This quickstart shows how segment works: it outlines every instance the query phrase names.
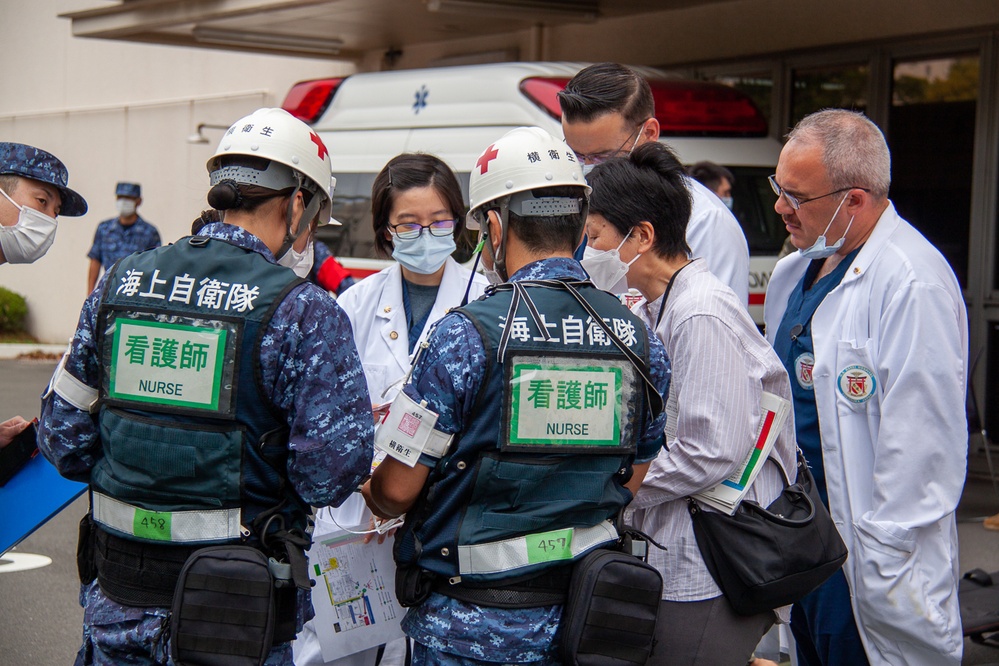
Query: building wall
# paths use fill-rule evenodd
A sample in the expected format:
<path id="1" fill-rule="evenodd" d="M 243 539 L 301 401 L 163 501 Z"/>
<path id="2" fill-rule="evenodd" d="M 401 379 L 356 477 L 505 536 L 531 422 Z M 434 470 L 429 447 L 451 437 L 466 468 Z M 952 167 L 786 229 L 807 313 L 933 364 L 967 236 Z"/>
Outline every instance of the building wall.
<path id="1" fill-rule="evenodd" d="M 29 304 L 29 330 L 42 342 L 64 342 L 73 334 L 84 298 L 89 260 L 86 256 L 99 221 L 115 216 L 114 186 L 119 179 L 140 182 L 144 190 L 140 215 L 157 226 L 165 244 L 189 233 L 192 220 L 208 205 L 203 201 L 209 186 L 205 165 L 222 135 L 222 130 L 204 129 L 210 144 L 190 144 L 187 140 L 199 123 L 227 125 L 258 107 L 279 105 L 292 83 L 303 79 L 350 74 L 354 68 L 350 63 L 242 54 L 73 38 L 69 20 L 57 18 L 60 13 L 93 7 L 93 0 L 33 0 L 29 2 L 0 2 L 0 40 L 7 55 L 0 73 L 0 140 L 31 144 L 46 149 L 65 161 L 70 173 L 70 185 L 87 199 L 91 212 L 80 218 L 60 218 L 57 237 L 48 254 L 33 265 L 0 265 L 0 285 L 26 296 Z"/>
<path id="2" fill-rule="evenodd" d="M 462 56 L 471 63 L 470 54 L 492 55 L 494 60 L 514 59 L 598 62 L 613 61 L 641 65 L 673 66 L 730 59 L 736 61 L 765 55 L 820 47 L 946 33 L 954 33 L 999 24 L 999 3 L 994 0 L 955 0 L 944 3 L 937 0 L 798 0 L 727 0 L 683 8 L 551 28 L 534 29 L 454 41 L 446 45 L 420 44 L 404 46 L 396 68 L 432 67 L 442 59 Z M 381 53 L 373 53 L 360 64 L 365 71 L 380 68 Z"/>

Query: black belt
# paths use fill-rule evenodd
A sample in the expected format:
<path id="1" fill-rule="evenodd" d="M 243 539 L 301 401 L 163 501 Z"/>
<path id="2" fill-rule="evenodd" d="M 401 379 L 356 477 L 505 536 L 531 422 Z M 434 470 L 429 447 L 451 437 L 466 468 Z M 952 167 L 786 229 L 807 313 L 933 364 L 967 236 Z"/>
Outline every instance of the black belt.
<path id="1" fill-rule="evenodd" d="M 491 584 L 482 584 L 474 585 L 462 582 L 453 583 L 447 578 L 438 578 L 434 584 L 434 591 L 452 598 L 482 606 L 511 609 L 540 607 L 565 604 L 572 571 L 571 564 L 548 570 L 540 574 L 535 574 L 505 582 L 501 581 Z"/>
<path id="2" fill-rule="evenodd" d="M 145 607 L 170 607 L 177 581 L 181 570 L 191 554 L 203 546 L 164 545 L 128 540 L 110 533 L 96 525 L 94 536 L 94 560 L 101 589 L 112 600 L 128 606 Z"/>

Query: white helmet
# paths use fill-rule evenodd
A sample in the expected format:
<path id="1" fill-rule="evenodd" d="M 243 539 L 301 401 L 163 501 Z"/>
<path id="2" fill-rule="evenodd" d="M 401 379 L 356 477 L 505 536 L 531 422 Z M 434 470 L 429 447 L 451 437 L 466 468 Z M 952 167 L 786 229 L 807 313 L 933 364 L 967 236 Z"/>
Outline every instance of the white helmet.
<path id="1" fill-rule="evenodd" d="M 544 187 L 563 186 L 577 186 L 582 189 L 581 196 L 588 196 L 591 189 L 586 183 L 581 167 L 572 151 L 564 142 L 538 127 L 520 127 L 510 131 L 486 149 L 480 156 L 471 170 L 469 187 L 470 209 L 466 219 L 467 226 L 472 229 L 480 229 L 479 221 L 485 205 L 517 193 Z M 559 199 L 532 199 L 528 196 L 535 214 L 555 215 L 580 211 L 551 206 Z"/>
<path id="2" fill-rule="evenodd" d="M 207 164 L 212 186 L 226 180 L 278 190 L 299 186 L 318 197 L 318 201 L 309 208 L 318 209 L 318 224 L 341 224 L 331 218 L 332 198 L 336 182 L 332 174 L 330 157 L 322 140 L 308 125 L 281 108 L 261 108 L 235 122 L 224 135 L 216 151 Z M 221 157 L 243 155 L 269 160 L 270 164 L 263 170 L 241 165 L 221 165 Z"/>

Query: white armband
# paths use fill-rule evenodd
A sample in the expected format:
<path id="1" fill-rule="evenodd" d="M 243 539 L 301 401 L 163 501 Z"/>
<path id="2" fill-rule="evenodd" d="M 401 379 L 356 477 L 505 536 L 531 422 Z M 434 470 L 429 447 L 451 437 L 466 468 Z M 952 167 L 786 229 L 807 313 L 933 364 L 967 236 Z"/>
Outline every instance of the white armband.
<path id="1" fill-rule="evenodd" d="M 418 404 L 402 391 L 396 397 L 375 433 L 374 447 L 413 468 L 417 463 L 421 454 L 425 453 L 438 459 L 447 453 L 453 436 L 434 429 L 439 415 L 426 408 L 426 400 Z"/>
<path id="2" fill-rule="evenodd" d="M 67 349 L 56 368 L 44 395 L 46 399 L 54 392 L 67 402 L 79 410 L 91 413 L 95 410 L 99 395 L 98 390 L 87 385 L 65 370 L 65 365 L 71 350 Z"/>

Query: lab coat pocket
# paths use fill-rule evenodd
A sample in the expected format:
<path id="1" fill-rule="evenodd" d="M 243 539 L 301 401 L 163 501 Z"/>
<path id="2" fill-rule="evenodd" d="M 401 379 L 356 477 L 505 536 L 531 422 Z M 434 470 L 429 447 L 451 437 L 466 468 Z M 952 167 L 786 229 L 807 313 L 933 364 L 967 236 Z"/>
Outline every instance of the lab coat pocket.
<path id="1" fill-rule="evenodd" d="M 863 517 L 854 525 L 854 542 L 848 563 L 855 574 L 851 582 L 853 600 L 862 630 L 884 656 L 905 653 L 906 649 L 900 644 L 911 644 L 923 650 L 935 650 L 954 641 L 947 629 L 948 624 L 939 604 L 939 599 L 932 595 L 928 577 L 921 567 L 920 558 L 913 553 L 919 548 L 915 530 L 907 529 L 891 523 L 878 523 Z"/>
<path id="2" fill-rule="evenodd" d="M 879 392 L 881 388 L 875 371 L 876 367 L 871 350 L 872 340 L 863 341 L 840 340 L 837 344 L 837 351 L 834 368 L 832 367 L 837 409 L 837 413 L 842 415 L 863 413 L 870 415 L 880 414 Z"/>

